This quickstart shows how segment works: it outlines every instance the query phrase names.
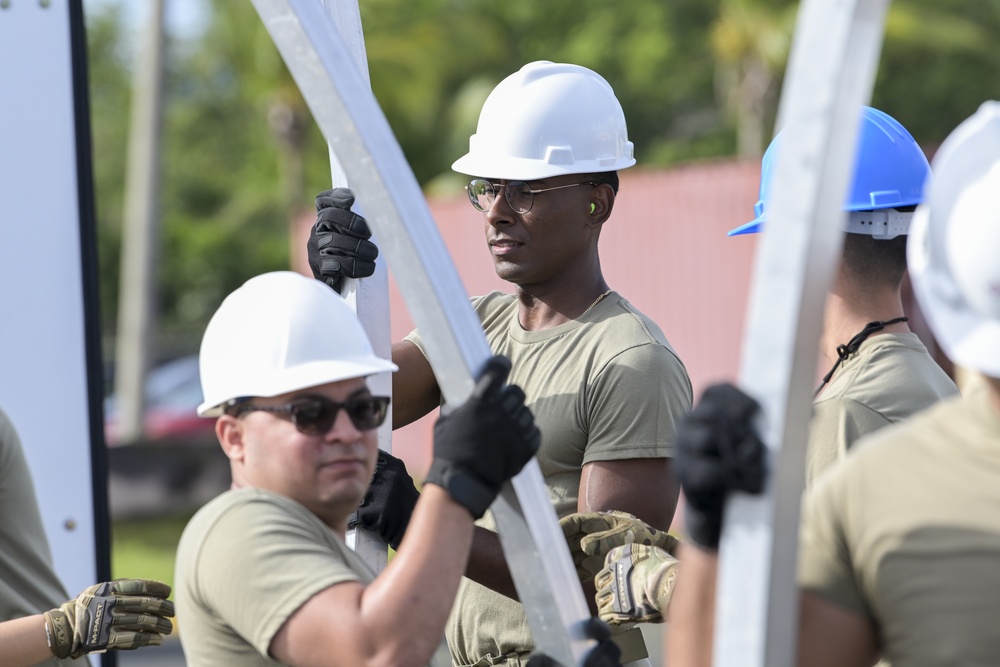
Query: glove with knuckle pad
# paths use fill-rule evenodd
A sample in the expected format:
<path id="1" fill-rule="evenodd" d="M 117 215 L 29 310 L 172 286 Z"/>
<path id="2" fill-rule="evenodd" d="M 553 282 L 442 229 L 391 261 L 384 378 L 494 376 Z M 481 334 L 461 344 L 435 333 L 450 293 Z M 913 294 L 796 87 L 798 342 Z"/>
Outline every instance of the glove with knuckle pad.
<path id="1" fill-rule="evenodd" d="M 365 218 L 351 211 L 355 198 L 353 192 L 347 188 L 336 188 L 322 192 L 316 198 L 317 222 L 313 225 L 307 245 L 308 261 L 314 277 L 339 292 L 345 278 L 362 278 L 371 276 L 374 272 L 378 249 L 370 240 L 371 230 Z"/>
<path id="2" fill-rule="evenodd" d="M 452 411 L 439 417 L 434 428 L 434 456 L 425 482 L 443 487 L 455 501 L 467 508 L 474 518 L 480 519 L 492 503 L 504 483 L 516 475 L 537 451 L 541 436 L 530 411 L 524 404 L 524 393 L 518 386 L 504 384 L 510 370 L 510 361 L 504 356 L 494 356 L 488 361 L 479 376 L 473 393 L 467 401 Z"/>
<path id="3" fill-rule="evenodd" d="M 371 485 L 357 510 L 349 516 L 348 528 L 360 527 L 375 532 L 381 539 L 395 550 L 399 548 L 420 495 L 403 461 L 379 449 L 376 466 Z"/>
<path id="4" fill-rule="evenodd" d="M 726 499 L 731 492 L 759 493 L 763 490 L 767 471 L 767 451 L 752 422 L 761 408 L 755 400 L 731 384 L 716 384 L 706 389 L 700 401 L 679 425 L 676 437 L 677 454 L 673 465 L 685 496 L 685 525 L 692 542 L 704 548 L 717 550 L 720 538 L 723 512 Z"/>
<path id="5" fill-rule="evenodd" d="M 172 590 L 169 585 L 157 581 L 136 579 L 121 579 L 90 586 L 75 598 L 55 609 L 44 612 L 45 628 L 48 644 L 55 657 L 75 659 L 92 652 L 103 652 L 109 649 L 133 649 L 145 646 L 162 644 L 163 636 L 172 633 L 172 622 L 168 619 L 174 615 L 174 604 L 166 599 Z"/>

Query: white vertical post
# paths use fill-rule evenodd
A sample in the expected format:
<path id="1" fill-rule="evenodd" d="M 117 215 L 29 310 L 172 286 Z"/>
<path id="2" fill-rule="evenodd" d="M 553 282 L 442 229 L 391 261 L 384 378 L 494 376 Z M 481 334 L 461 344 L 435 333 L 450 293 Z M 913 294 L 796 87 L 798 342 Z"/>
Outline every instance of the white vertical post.
<path id="1" fill-rule="evenodd" d="M 358 315 L 372 343 L 375 353 L 384 358 L 389 358 L 391 353 L 390 314 L 388 284 L 388 270 L 385 261 L 378 261 L 374 275 L 363 280 L 346 279 L 341 291 L 345 299 Z M 369 83 L 366 51 L 357 0 L 323 0 L 323 4 L 333 20 L 363 82 Z M 374 571 L 380 572 L 387 564 L 387 546 L 375 533 L 362 529 L 349 529 L 347 537 L 348 543 Z M 332 187 L 350 187 L 346 173 L 332 145 L 330 149 Z M 369 378 L 368 383 L 374 395 L 391 395 L 392 374 L 384 373 Z M 390 413 L 386 421 L 378 431 L 378 445 L 381 450 L 391 453 L 392 418 Z M 361 207 L 356 204 L 355 209 L 361 212 Z M 379 240 L 373 236 L 377 246 Z"/>
<path id="2" fill-rule="evenodd" d="M 103 396 L 98 323 L 95 240 L 84 25 L 80 2 L 13 2 L 0 4 L 0 88 L 5 103 L 0 106 L 0 258 L 0 370 L 0 402 L 18 432 L 24 448 L 57 575 L 68 594 L 75 594 L 97 581 L 109 579 L 108 524 L 101 401 Z M 107 665 L 115 659 L 110 654 L 103 659 Z M 15 512 L 9 505 L 0 511 Z"/>
<path id="3" fill-rule="evenodd" d="M 751 667 L 789 667 L 793 664 L 798 610 L 795 577 L 800 498 L 804 488 L 806 440 L 823 307 L 842 244 L 843 202 L 854 162 L 861 105 L 869 102 L 881 46 L 888 0 L 805 0 L 800 7 L 779 113 L 782 141 L 775 169 L 767 224 L 757 250 L 740 373 L 741 387 L 760 401 L 764 413 L 760 430 L 770 450 L 770 478 L 763 496 L 736 495 L 727 504 L 721 544 L 714 652 L 716 665 Z"/>

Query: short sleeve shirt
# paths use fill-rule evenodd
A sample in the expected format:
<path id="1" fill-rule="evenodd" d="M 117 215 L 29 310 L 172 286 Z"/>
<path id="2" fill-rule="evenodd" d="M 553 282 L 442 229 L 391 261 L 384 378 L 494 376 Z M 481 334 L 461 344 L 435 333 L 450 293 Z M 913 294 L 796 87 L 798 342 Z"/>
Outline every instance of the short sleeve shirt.
<path id="1" fill-rule="evenodd" d="M 32 479 L 19 436 L 7 415 L 0 410 L 0 510 L 4 519 L 0 523 L 0 622 L 44 612 L 60 605 L 69 597 L 54 571 L 49 545 L 43 526 Z M 54 658 L 43 664 L 48 665 L 71 664 L 70 661 L 59 661 Z"/>
<path id="2" fill-rule="evenodd" d="M 332 531 L 302 505 L 283 496 L 253 487 L 225 492 L 198 511 L 186 527 L 178 547 L 175 594 L 180 637 L 190 667 L 214 665 L 277 665 L 267 652 L 275 635 L 296 610 L 318 593 L 335 584 L 352 581 L 368 584 L 375 576 L 364 562 Z"/>
<path id="3" fill-rule="evenodd" d="M 676 424 L 691 409 L 692 391 L 687 371 L 659 328 L 618 294 L 612 293 L 580 318 L 549 329 L 525 332 L 518 323 L 518 305 L 514 296 L 495 292 L 472 300 L 492 351 L 509 356 L 513 363 L 510 381 L 522 387 L 543 437 L 537 458 L 551 498 L 559 517 L 576 512 L 582 467 L 589 462 L 629 459 L 672 457 Z M 447 633 L 456 665 L 517 664 L 534 647 L 521 604 L 464 578 Z M 495 531 L 491 515 L 487 514 L 480 524 Z M 416 331 L 406 338 L 423 347 Z"/>
<path id="4" fill-rule="evenodd" d="M 856 440 L 890 424 L 899 422 L 945 398 L 959 393 L 956 385 L 933 359 L 914 333 L 888 333 L 871 337 L 863 343 L 857 352 L 842 362 L 831 382 L 814 402 L 807 454 L 807 480 L 810 484 L 823 472 L 843 456 Z"/>
<path id="5" fill-rule="evenodd" d="M 885 658 L 896 667 L 952 664 L 971 665 L 996 664 L 1000 643 L 997 621 L 1000 616 L 1000 411 L 989 402 L 989 392 L 981 391 L 966 398 L 953 397 L 908 420 L 859 441 L 851 455 L 824 475 L 806 495 L 800 546 L 799 586 L 850 612 L 869 618 L 877 628 Z"/>

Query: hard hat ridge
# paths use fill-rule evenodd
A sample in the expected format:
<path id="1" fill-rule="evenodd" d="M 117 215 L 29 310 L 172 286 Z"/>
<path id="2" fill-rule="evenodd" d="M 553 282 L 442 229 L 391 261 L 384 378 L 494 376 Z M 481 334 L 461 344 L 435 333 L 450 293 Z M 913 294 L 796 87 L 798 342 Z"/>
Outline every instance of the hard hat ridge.
<path id="1" fill-rule="evenodd" d="M 599 173 L 627 168 L 634 165 L 633 144 L 628 140 L 624 113 L 609 83 L 595 71 L 573 64 L 536 61 L 526 65 L 500 82 L 489 95 L 481 111 L 476 133 L 470 137 L 470 151 L 453 163 L 452 168 L 459 173 L 503 179 L 534 180 L 565 174 Z"/>
<path id="2" fill-rule="evenodd" d="M 912 213 L 907 209 L 922 202 L 925 184 L 930 178 L 931 170 L 925 155 L 907 129 L 891 116 L 877 109 L 865 106 L 860 111 L 860 126 L 852 184 L 844 202 L 844 210 L 849 212 L 844 232 L 870 235 L 876 238 L 888 239 L 907 234 Z M 767 149 L 763 157 L 758 201 L 754 207 L 755 219 L 730 231 L 730 236 L 759 232 L 766 220 L 766 210 L 772 187 L 773 172 L 782 135 L 780 131 Z"/>
<path id="3" fill-rule="evenodd" d="M 289 271 L 258 275 L 227 296 L 208 324 L 202 342 L 199 362 L 204 401 L 197 410 L 200 416 L 215 416 L 222 413 L 226 403 L 237 398 L 251 396 L 273 396 L 327 383 L 396 370 L 396 365 L 375 355 L 358 318 L 340 296 L 323 283 Z"/>

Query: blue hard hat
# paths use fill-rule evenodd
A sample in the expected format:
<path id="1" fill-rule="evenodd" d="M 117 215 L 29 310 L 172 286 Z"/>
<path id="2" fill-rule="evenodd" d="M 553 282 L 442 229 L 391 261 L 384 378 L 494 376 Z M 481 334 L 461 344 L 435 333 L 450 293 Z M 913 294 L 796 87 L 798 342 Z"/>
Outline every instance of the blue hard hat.
<path id="1" fill-rule="evenodd" d="M 862 108 L 856 167 L 852 184 L 844 205 L 845 211 L 868 211 L 913 206 L 921 203 L 924 185 L 930 174 L 930 167 L 924 154 L 910 133 L 896 120 L 884 112 L 867 106 Z M 782 135 L 780 131 L 763 155 L 759 198 L 754 207 L 755 219 L 728 232 L 729 236 L 759 232 L 766 219 L 766 207 L 778 145 Z"/>

